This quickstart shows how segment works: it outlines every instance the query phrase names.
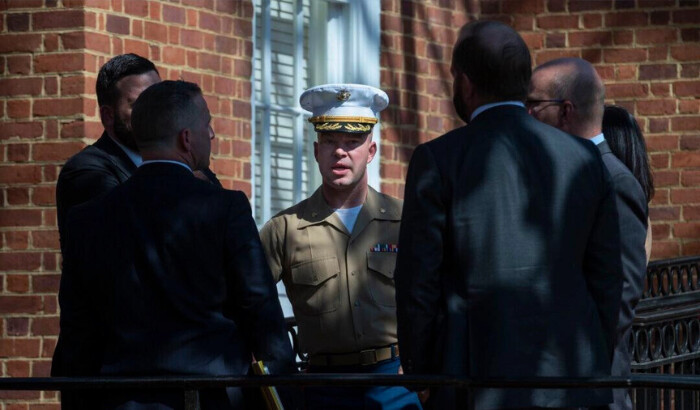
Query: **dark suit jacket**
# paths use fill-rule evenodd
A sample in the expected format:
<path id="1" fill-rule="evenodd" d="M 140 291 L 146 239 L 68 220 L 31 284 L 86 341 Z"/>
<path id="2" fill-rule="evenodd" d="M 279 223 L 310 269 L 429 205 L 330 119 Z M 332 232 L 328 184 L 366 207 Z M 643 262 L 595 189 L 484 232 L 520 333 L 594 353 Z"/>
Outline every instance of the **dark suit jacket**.
<path id="1" fill-rule="evenodd" d="M 57 215 L 60 236 L 63 238 L 65 229 L 65 219 L 70 209 L 74 206 L 105 195 L 115 187 L 124 182 L 134 173 L 137 168 L 127 154 L 104 132 L 101 137 L 93 144 L 86 147 L 68 160 L 62 168 L 58 179 L 56 193 Z M 214 185 L 222 186 L 214 174 L 208 169 L 204 171 Z"/>
<path id="2" fill-rule="evenodd" d="M 630 171 L 626 167 L 611 151 L 607 142 L 603 142 L 597 145 L 603 160 L 612 178 L 619 218 L 619 229 L 624 239 L 621 244 L 623 284 L 622 293 L 622 302 L 620 307 L 616 341 L 612 369 L 612 376 L 629 376 L 630 372 L 631 353 L 629 349 L 632 323 L 635 315 L 635 308 L 642 295 L 646 270 L 646 254 L 644 246 L 646 240 L 648 208 L 645 195 L 641 187 Z M 615 389 L 614 394 L 614 403 L 608 407 L 612 409 L 633 409 L 632 403 L 626 389 Z"/>
<path id="3" fill-rule="evenodd" d="M 242 375 L 248 372 L 252 352 L 258 360 L 264 360 L 272 372 L 291 372 L 294 367 L 293 354 L 276 291 L 263 251 L 247 198 L 242 192 L 224 190 L 195 178 L 190 171 L 177 164 L 155 163 L 141 166 L 131 178 L 101 199 L 77 207 L 69 213 L 60 291 L 62 352 L 54 357 L 54 363 L 67 375 Z M 230 388 L 227 396 L 221 391 L 202 394 L 202 401 L 215 409 L 234 408 L 240 404 L 240 392 Z M 99 399 L 111 405 L 134 398 L 135 393 L 126 392 L 120 395 L 101 394 Z M 154 394 L 151 400 L 167 403 L 179 397 Z M 150 400 L 140 395 L 137 400 Z"/>
<path id="4" fill-rule="evenodd" d="M 478 378 L 577 377 L 609 375 L 621 292 L 619 237 L 615 201 L 608 174 L 594 145 L 536 121 L 520 106 L 498 106 L 481 113 L 470 124 L 417 147 L 411 160 L 407 178 L 396 275 L 398 332 L 403 368 L 406 373 L 441 373 Z M 580 406 L 610 403 L 611 391 L 503 389 L 476 390 L 471 405 L 478 409 L 532 406 Z"/>

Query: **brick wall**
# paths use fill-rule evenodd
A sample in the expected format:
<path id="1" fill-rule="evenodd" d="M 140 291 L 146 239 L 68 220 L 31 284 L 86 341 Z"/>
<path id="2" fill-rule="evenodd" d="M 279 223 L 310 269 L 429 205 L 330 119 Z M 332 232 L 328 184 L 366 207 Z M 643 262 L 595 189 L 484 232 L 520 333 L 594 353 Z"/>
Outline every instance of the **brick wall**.
<path id="1" fill-rule="evenodd" d="M 0 204 L 0 376 L 47 376 L 58 329 L 56 294 L 60 276 L 55 204 L 55 181 L 63 161 L 102 133 L 93 86 L 99 68 L 111 55 L 133 51 L 154 60 L 164 79 L 184 79 L 201 84 L 214 117 L 213 167 L 227 187 L 250 191 L 250 82 L 252 47 L 252 0 L 0 0 Z M 585 1 L 563 0 L 382 0 L 381 86 L 389 93 L 393 105 L 383 113 L 382 187 L 385 192 L 402 197 L 403 180 L 413 147 L 462 124 L 452 109 L 449 64 L 457 28 L 470 19 L 478 17 L 502 19 L 520 31 L 530 46 L 537 64 L 564 55 L 582 56 L 595 64 L 608 85 L 609 101 L 625 105 L 637 115 L 648 139 L 658 190 L 653 205 L 654 259 L 700 253 L 700 45 L 700 5 L 698 0 L 599 0 Z M 55 408 L 56 393 L 0 392 L 0 409 Z"/>
<path id="2" fill-rule="evenodd" d="M 102 131 L 94 89 L 98 68 L 114 54 L 133 52 L 153 60 L 164 79 L 183 79 L 198 83 L 202 88 L 212 114 L 215 133 L 212 166 L 226 188 L 241 189 L 250 195 L 251 112 L 250 108 L 253 4 L 250 0 L 188 0 L 166 1 L 116 0 L 0 0 L 0 156 L 0 238 L 0 376 L 47 376 L 58 330 L 57 293 L 60 276 L 60 259 L 55 206 L 55 185 L 60 166 L 73 154 L 99 137 Z M 55 392 L 0 392 L 0 409 L 57 408 Z"/>
<path id="3" fill-rule="evenodd" d="M 652 259 L 700 254 L 700 104 L 700 0 L 467 0 L 460 2 L 441 0 L 426 1 L 382 0 L 381 86 L 389 93 L 392 103 L 383 114 L 383 144 L 382 189 L 395 196 L 403 195 L 403 181 L 413 147 L 462 124 L 455 115 L 451 101 L 450 58 L 457 30 L 467 21 L 476 18 L 501 20 L 519 31 L 531 49 L 535 64 L 566 56 L 582 57 L 595 65 L 607 86 L 607 102 L 623 105 L 636 116 L 645 134 L 654 171 L 656 192 L 650 211 L 654 241 Z"/>

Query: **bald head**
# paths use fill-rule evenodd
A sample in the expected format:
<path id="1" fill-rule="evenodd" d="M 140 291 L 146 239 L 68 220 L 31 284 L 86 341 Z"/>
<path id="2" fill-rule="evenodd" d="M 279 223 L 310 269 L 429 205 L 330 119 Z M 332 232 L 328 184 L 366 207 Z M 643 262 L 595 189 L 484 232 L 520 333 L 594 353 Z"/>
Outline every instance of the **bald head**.
<path id="1" fill-rule="evenodd" d="M 482 99 L 486 102 L 492 102 L 512 100 L 523 101 L 526 97 L 531 74 L 531 60 L 529 51 L 526 44 L 517 32 L 505 24 L 493 21 L 474 21 L 462 27 L 453 52 L 452 67 L 454 71 L 465 74 L 473 84 Z"/>
<path id="2" fill-rule="evenodd" d="M 533 72 L 529 95 L 530 100 L 558 100 L 562 103 L 551 103 L 558 105 L 543 106 L 533 106 L 530 110 L 533 115 L 542 121 L 575 135 L 585 138 L 593 137 L 601 132 L 605 94 L 604 84 L 594 68 L 589 62 L 579 58 L 562 58 L 547 62 L 537 67 Z M 557 115 L 552 115 L 554 110 L 552 107 L 559 108 Z"/>

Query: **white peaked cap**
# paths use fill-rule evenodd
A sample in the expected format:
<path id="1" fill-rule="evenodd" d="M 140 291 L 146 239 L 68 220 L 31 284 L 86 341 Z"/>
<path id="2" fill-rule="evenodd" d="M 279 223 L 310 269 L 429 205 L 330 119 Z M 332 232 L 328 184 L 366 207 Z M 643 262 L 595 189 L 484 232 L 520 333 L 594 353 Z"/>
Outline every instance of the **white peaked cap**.
<path id="1" fill-rule="evenodd" d="M 340 132 L 363 133 L 371 131 L 373 125 L 378 121 L 377 114 L 388 106 L 389 100 L 385 92 L 377 88 L 359 84 L 326 84 L 310 88 L 303 93 L 300 98 L 300 105 L 306 110 L 312 112 L 312 117 L 308 120 L 314 124 L 316 132 Z"/>

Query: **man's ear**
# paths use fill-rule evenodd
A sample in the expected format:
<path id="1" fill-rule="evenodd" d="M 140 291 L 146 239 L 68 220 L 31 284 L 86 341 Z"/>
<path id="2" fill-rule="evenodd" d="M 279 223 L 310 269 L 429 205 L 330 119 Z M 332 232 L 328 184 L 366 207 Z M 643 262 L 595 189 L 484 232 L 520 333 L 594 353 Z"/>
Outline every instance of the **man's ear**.
<path id="1" fill-rule="evenodd" d="M 576 123 L 576 115 L 575 108 L 572 102 L 566 99 L 562 104 L 560 111 L 559 118 L 560 123 L 562 129 L 567 130 L 571 129 L 572 125 Z"/>
<path id="2" fill-rule="evenodd" d="M 185 152 L 189 153 L 192 149 L 193 142 L 191 132 L 188 128 L 184 128 L 179 132 L 177 137 L 178 147 Z"/>
<path id="3" fill-rule="evenodd" d="M 461 78 L 461 81 L 459 83 L 460 89 L 460 93 L 463 97 L 471 99 L 475 92 L 475 88 L 473 84 L 469 78 L 465 73 L 461 72 L 458 74 Z"/>
<path id="4" fill-rule="evenodd" d="M 106 105 L 101 105 L 99 109 L 100 118 L 104 128 L 109 130 L 113 130 L 115 117 L 115 111 L 112 106 Z"/>
<path id="5" fill-rule="evenodd" d="M 370 142 L 369 149 L 369 153 L 367 161 L 368 164 L 372 161 L 377 151 L 377 146 L 376 142 L 372 140 L 372 133 L 370 132 L 369 136 Z"/>

